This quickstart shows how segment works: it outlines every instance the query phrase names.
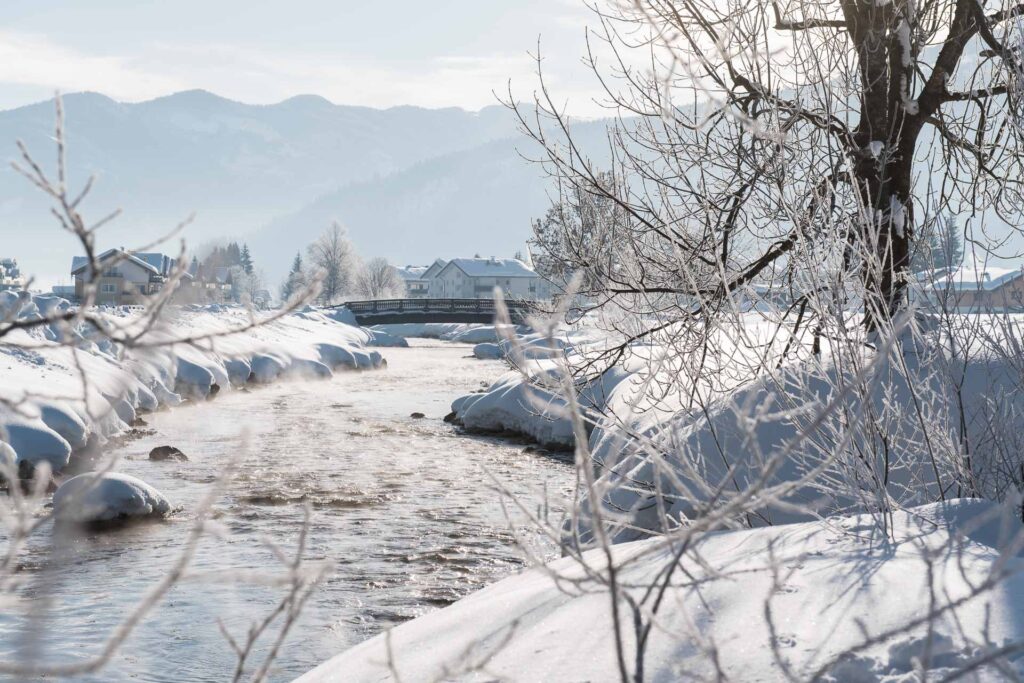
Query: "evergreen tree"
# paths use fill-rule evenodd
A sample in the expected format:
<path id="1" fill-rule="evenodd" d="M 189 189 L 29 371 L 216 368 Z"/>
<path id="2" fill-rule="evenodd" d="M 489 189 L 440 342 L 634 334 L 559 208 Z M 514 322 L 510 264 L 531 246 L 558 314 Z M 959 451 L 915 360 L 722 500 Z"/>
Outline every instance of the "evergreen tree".
<path id="1" fill-rule="evenodd" d="M 243 244 L 240 254 L 239 264 L 247 275 L 251 275 L 253 272 L 253 264 L 247 244 Z"/>
<path id="2" fill-rule="evenodd" d="M 291 297 L 304 287 L 306 283 L 301 254 L 297 252 L 290 271 L 286 279 L 281 288 L 281 298 L 283 302 L 287 302 Z"/>
<path id="3" fill-rule="evenodd" d="M 936 268 L 947 268 L 956 269 L 961 265 L 964 255 L 964 247 L 961 235 L 961 229 L 953 217 L 947 217 L 940 232 L 940 240 L 942 261 L 936 263 Z"/>

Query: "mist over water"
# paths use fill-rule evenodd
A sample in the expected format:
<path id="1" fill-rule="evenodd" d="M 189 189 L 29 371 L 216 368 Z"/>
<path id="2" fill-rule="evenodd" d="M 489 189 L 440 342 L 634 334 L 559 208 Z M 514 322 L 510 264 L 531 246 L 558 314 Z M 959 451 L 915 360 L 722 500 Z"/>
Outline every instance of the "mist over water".
<path id="1" fill-rule="evenodd" d="M 294 546 L 306 500 L 314 507 L 307 558 L 330 560 L 336 568 L 314 595 L 285 645 L 270 680 L 290 680 L 335 654 L 391 626 L 447 604 L 527 565 L 512 532 L 545 559 L 556 556 L 557 548 L 514 512 L 511 528 L 491 477 L 535 510 L 547 500 L 556 515 L 572 483 L 571 465 L 556 457 L 523 452 L 523 445 L 459 435 L 441 420 L 452 399 L 498 377 L 504 365 L 467 358 L 470 347 L 414 339 L 412 349 L 384 349 L 389 368 L 373 373 L 340 373 L 326 382 L 286 382 L 245 392 L 225 392 L 214 401 L 145 417 L 154 433 L 124 446 L 120 471 L 137 476 L 163 491 L 180 510 L 165 522 L 144 524 L 88 537 L 64 539 L 47 530 L 35 538 L 23 572 L 26 599 L 53 598 L 43 606 L 5 605 L 0 612 L 0 657 L 29 651 L 49 662 L 72 662 L 95 654 L 110 631 L 177 558 L 194 520 L 193 513 L 229 456 L 242 450 L 240 471 L 215 507 L 214 517 L 225 532 L 224 540 L 206 536 L 190 571 L 196 576 L 179 584 L 139 628 L 103 673 L 77 680 L 208 681 L 230 679 L 235 659 L 217 626 L 218 618 L 240 640 L 252 621 L 264 617 L 282 595 L 282 589 L 242 582 L 230 571 L 277 570 L 280 565 L 259 539 L 267 537 L 289 552 Z M 189 462 L 150 462 L 147 453 L 157 445 L 175 445 L 189 456 Z M 427 419 L 411 419 L 412 412 L 425 412 Z"/>

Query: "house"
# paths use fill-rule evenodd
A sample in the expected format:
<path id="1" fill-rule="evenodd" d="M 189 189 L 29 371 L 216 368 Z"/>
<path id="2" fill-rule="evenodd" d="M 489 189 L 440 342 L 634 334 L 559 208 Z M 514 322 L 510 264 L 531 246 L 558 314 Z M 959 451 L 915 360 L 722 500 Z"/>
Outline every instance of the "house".
<path id="1" fill-rule="evenodd" d="M 102 269 L 95 281 L 97 286 L 96 303 L 110 305 L 140 304 L 163 289 L 176 267 L 176 260 L 161 253 L 135 253 L 116 248 L 105 251 L 95 258 Z M 81 301 L 84 297 L 86 283 L 93 279 L 88 257 L 74 257 L 70 273 L 74 279 L 74 297 Z M 193 276 L 187 272 L 182 274 L 180 285 L 191 286 Z"/>
<path id="2" fill-rule="evenodd" d="M 190 266 L 189 273 L 192 279 L 189 293 L 182 291 L 181 301 L 187 298 L 190 303 L 225 303 L 235 299 L 234 282 L 232 268 L 224 266 L 212 267 L 201 265 L 195 259 Z"/>
<path id="3" fill-rule="evenodd" d="M 430 282 L 448 263 L 442 259 L 438 259 L 428 266 L 415 266 L 409 265 L 395 269 L 406 285 L 406 298 L 425 298 L 429 297 Z"/>
<path id="4" fill-rule="evenodd" d="M 1003 311 L 1024 310 L 1024 268 L 1011 269 L 992 266 L 982 263 L 967 264 L 953 272 L 935 271 L 918 275 L 918 288 L 928 303 L 940 305 L 949 310 L 971 311 L 992 310 Z"/>
<path id="5" fill-rule="evenodd" d="M 429 281 L 429 294 L 431 298 L 492 298 L 495 287 L 500 287 L 507 299 L 531 300 L 550 297 L 549 284 L 521 260 L 515 259 L 499 259 L 493 258 L 457 258 L 445 263 Z"/>
<path id="6" fill-rule="evenodd" d="M 16 290 L 20 290 L 24 288 L 25 282 L 22 276 L 16 260 L 12 258 L 0 258 L 0 291 Z"/>

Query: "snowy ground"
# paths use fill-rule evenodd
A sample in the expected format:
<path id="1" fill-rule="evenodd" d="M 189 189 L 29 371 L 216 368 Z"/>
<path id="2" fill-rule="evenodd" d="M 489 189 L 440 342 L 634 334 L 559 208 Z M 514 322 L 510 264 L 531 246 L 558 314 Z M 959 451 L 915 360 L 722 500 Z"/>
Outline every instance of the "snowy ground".
<path id="1" fill-rule="evenodd" d="M 856 517 L 756 529 L 705 533 L 683 553 L 659 607 L 642 660 L 647 681 L 721 680 L 764 681 L 787 680 L 874 681 L 938 680 L 966 669 L 970 680 L 1004 680 L 1024 671 L 1022 647 L 998 657 L 997 648 L 1024 637 L 1020 606 L 1024 596 L 1023 560 L 999 552 L 1009 534 L 1021 531 L 1016 510 L 1001 510 L 986 502 L 959 500 L 896 513 L 891 539 L 879 534 L 874 519 Z M 301 682 L 466 680 L 473 681 L 619 681 L 616 645 L 604 557 L 597 549 L 579 559 L 566 558 L 497 583 L 445 609 L 407 623 L 341 654 L 302 678 Z M 644 602 L 644 586 L 659 583 L 659 572 L 674 565 L 675 546 L 657 538 L 614 547 L 619 582 L 637 602 Z M 626 670 L 633 674 L 639 662 L 631 614 L 624 609 L 622 645 Z M 925 618 L 931 603 L 938 613 L 930 624 Z M 959 602 L 955 612 L 941 608 Z"/>

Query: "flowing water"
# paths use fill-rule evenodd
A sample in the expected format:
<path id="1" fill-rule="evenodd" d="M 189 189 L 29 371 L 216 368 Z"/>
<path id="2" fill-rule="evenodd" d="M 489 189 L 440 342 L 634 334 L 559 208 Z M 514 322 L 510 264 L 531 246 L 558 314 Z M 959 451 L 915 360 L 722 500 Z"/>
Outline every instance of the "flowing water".
<path id="1" fill-rule="evenodd" d="M 558 553 L 520 514 L 506 517 L 494 479 L 533 509 L 558 508 L 572 482 L 571 466 L 556 456 L 525 452 L 522 444 L 459 435 L 441 420 L 454 397 L 473 390 L 503 371 L 501 364 L 470 359 L 466 346 L 414 339 L 412 349 L 383 349 L 390 367 L 373 373 L 340 373 L 325 382 L 287 382 L 246 392 L 227 392 L 211 402 L 146 416 L 153 433 L 122 447 L 120 469 L 158 487 L 180 509 L 167 521 L 142 524 L 65 541 L 47 527 L 36 537 L 24 561 L 24 594 L 33 605 L 28 614 L 18 605 L 0 605 L 0 658 L 23 656 L 68 664 L 97 654 L 107 634 L 171 566 L 183 548 L 198 505 L 230 457 L 240 457 L 240 470 L 215 506 L 214 515 L 224 538 L 205 537 L 191 567 L 194 576 L 177 585 L 100 673 L 75 679 L 93 681 L 137 680 L 174 682 L 230 680 L 236 660 L 219 630 L 218 619 L 239 640 L 253 621 L 265 617 L 282 596 L 282 588 L 264 585 L 245 572 L 268 572 L 281 567 L 263 539 L 270 539 L 288 552 L 293 548 L 307 501 L 313 510 L 307 558 L 333 562 L 333 571 L 309 602 L 273 670 L 271 680 L 289 680 L 335 654 L 391 626 L 447 604 L 526 565 L 516 538 L 544 558 Z M 189 462 L 150 462 L 149 449 L 166 443 L 187 453 Z"/>

